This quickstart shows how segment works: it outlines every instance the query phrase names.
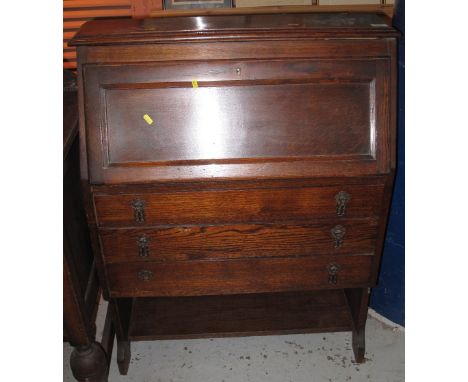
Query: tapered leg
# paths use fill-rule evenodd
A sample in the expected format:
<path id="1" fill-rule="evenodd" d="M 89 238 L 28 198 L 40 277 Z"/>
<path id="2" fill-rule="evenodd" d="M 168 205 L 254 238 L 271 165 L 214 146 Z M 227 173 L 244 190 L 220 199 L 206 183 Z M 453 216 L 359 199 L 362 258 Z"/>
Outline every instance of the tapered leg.
<path id="1" fill-rule="evenodd" d="M 355 288 L 353 289 L 345 289 L 345 293 L 352 318 L 353 329 L 352 332 L 352 344 L 356 363 L 360 363 L 364 362 L 365 348 L 365 326 L 367 317 L 369 294 L 368 288 Z"/>
<path id="2" fill-rule="evenodd" d="M 70 364 L 73 375 L 79 382 L 107 382 L 107 376 L 108 366 L 106 354 L 103 348 L 98 343 L 94 342 L 86 346 L 75 347 L 71 355 Z"/>
<path id="3" fill-rule="evenodd" d="M 123 375 L 127 375 L 129 367 L 130 357 L 131 359 L 131 353 L 130 342 L 128 341 L 118 341 L 117 344 L 117 362 L 120 374 Z"/>
<path id="4" fill-rule="evenodd" d="M 363 363 L 364 361 L 365 349 L 365 326 L 364 326 L 360 328 L 354 328 L 352 334 L 352 343 L 355 360 L 356 363 Z"/>
<path id="5" fill-rule="evenodd" d="M 126 375 L 128 371 L 131 355 L 131 345 L 128 339 L 128 335 L 132 305 L 132 299 L 114 299 L 109 302 L 113 313 L 113 322 L 114 322 L 117 339 L 117 362 L 120 374 L 122 375 Z"/>

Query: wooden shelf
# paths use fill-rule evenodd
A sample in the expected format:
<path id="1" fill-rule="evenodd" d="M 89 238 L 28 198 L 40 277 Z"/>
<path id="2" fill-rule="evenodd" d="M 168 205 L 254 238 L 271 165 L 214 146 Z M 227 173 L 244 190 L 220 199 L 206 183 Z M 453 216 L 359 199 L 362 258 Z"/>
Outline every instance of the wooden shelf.
<path id="1" fill-rule="evenodd" d="M 351 317 L 344 294 L 344 290 L 330 290 L 324 291 L 238 295 L 223 296 L 143 298 L 135 299 L 133 306 L 129 335 L 129 340 L 143 340 L 222 337 L 319 332 L 348 331 L 352 329 Z"/>

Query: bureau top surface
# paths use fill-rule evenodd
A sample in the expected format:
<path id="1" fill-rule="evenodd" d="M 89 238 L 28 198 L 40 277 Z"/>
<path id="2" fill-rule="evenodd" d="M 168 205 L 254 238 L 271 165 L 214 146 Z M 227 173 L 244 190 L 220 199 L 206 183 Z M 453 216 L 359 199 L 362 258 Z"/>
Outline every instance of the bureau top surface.
<path id="1" fill-rule="evenodd" d="M 235 40 L 297 38 L 322 38 L 337 37 L 346 38 L 393 37 L 397 36 L 396 30 L 392 28 L 385 15 L 370 13 L 316 13 L 302 14 L 265 14 L 243 15 L 219 15 L 155 18 L 138 20 L 128 19 L 97 20 L 86 23 L 71 42 L 70 45 L 100 45 L 121 44 L 162 43 L 167 42 Z"/>

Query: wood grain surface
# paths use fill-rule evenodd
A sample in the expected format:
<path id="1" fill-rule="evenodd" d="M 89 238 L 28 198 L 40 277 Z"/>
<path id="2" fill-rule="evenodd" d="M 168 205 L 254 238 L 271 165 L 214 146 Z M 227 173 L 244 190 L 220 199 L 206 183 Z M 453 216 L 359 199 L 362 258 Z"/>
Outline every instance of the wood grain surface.
<path id="1" fill-rule="evenodd" d="M 292 223 L 284 224 L 252 224 L 212 226 L 182 226 L 166 228 L 146 229 L 134 229 L 100 230 L 101 246 L 107 263 L 119 262 L 152 261 L 160 261 L 164 262 L 206 259 L 222 259 L 256 257 L 274 257 L 291 255 L 362 254 L 373 254 L 375 249 L 375 243 L 377 232 L 377 220 L 370 219 L 350 220 L 339 220 L 340 225 L 347 229 L 340 248 L 336 248 L 330 230 L 338 224 L 335 220 L 319 221 L 312 223 L 296 224 Z M 138 241 L 141 237 L 148 242 L 146 251 L 140 253 Z"/>
<path id="2" fill-rule="evenodd" d="M 243 259 L 220 261 L 196 261 L 161 263 L 150 262 L 140 263 L 108 264 L 107 266 L 111 297 L 143 297 L 217 295 L 249 293 L 292 291 L 320 289 L 333 289 L 349 287 L 369 286 L 369 282 L 372 260 L 373 256 L 342 256 L 338 259 L 333 256 L 323 256 L 321 257 L 302 257 Z M 336 285 L 329 283 L 327 266 L 332 263 L 338 263 L 341 268 Z M 148 281 L 139 279 L 139 275 L 141 271 L 152 275 Z"/>
<path id="3" fill-rule="evenodd" d="M 324 187 L 311 187 L 282 189 L 258 189 L 203 191 L 192 191 L 172 193 L 167 193 L 112 195 L 96 195 L 94 199 L 98 222 L 101 227 L 169 225 L 241 222 L 259 222 L 309 220 L 314 217 L 337 217 L 335 196 L 341 191 L 345 191 L 352 196 L 345 213 L 344 217 L 369 217 L 378 216 L 380 212 L 383 188 L 381 184 L 369 185 L 343 184 L 338 186 Z M 145 220 L 141 223 L 136 223 L 132 204 L 133 200 L 141 200 L 145 202 Z"/>

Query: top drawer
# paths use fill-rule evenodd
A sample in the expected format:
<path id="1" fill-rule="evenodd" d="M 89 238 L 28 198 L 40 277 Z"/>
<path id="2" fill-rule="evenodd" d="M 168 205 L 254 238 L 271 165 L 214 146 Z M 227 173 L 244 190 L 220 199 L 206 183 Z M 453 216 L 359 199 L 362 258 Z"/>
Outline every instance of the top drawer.
<path id="1" fill-rule="evenodd" d="M 167 225 L 202 224 L 211 224 L 293 221 L 308 220 L 320 218 L 365 218 L 379 216 L 382 204 L 383 184 L 367 185 L 349 185 L 316 187 L 227 190 L 217 190 L 128 194 L 94 195 L 94 200 L 98 224 L 102 227 Z"/>
<path id="2" fill-rule="evenodd" d="M 148 63 L 142 64 L 85 66 L 85 106 L 90 179 L 92 183 L 114 183 L 191 178 L 236 178 L 288 176 L 351 175 L 375 174 L 388 171 L 390 165 L 387 153 L 388 121 L 385 117 L 387 108 L 388 66 L 388 59 L 351 60 L 282 60 L 267 61 L 228 61 Z"/>

